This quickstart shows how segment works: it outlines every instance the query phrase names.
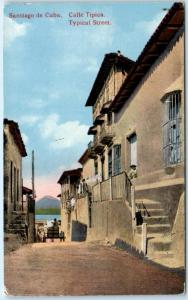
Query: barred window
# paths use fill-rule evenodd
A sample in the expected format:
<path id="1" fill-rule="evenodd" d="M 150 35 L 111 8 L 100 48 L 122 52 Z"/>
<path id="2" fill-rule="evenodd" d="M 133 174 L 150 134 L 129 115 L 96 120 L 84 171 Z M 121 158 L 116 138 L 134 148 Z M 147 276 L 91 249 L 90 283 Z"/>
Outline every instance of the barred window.
<path id="1" fill-rule="evenodd" d="M 179 163 L 182 159 L 181 150 L 181 138 L 180 129 L 181 117 L 180 113 L 181 97 L 180 91 L 176 91 L 169 94 L 168 95 L 165 99 L 164 103 L 165 107 L 165 117 L 163 127 L 163 147 L 164 161 L 166 166 Z"/>

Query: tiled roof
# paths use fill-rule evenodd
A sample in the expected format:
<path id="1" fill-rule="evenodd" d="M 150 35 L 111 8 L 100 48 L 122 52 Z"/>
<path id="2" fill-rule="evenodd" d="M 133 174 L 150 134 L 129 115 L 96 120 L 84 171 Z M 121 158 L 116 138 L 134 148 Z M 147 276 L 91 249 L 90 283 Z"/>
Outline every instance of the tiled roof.
<path id="1" fill-rule="evenodd" d="M 71 177 L 72 176 L 78 176 L 78 178 L 81 174 L 82 170 L 82 168 L 78 168 L 78 169 L 67 170 L 63 172 L 57 183 L 60 183 L 61 184 L 63 180 L 69 176 Z"/>
<path id="2" fill-rule="evenodd" d="M 109 74 L 113 66 L 114 65 L 118 66 L 122 66 L 123 69 L 128 72 L 132 67 L 134 63 L 135 62 L 131 60 L 118 53 L 108 53 L 110 54 L 106 54 L 100 68 L 92 88 L 89 96 L 86 102 L 86 106 L 93 106 L 95 103 L 100 93 Z"/>
<path id="3" fill-rule="evenodd" d="M 14 120 L 9 120 L 5 118 L 4 121 L 4 125 L 8 124 L 10 129 L 10 133 L 11 133 L 14 139 L 15 143 L 17 146 L 22 157 L 28 156 L 27 155 L 27 154 L 24 143 L 23 142 L 20 130 L 18 125 L 19 124 L 13 121 Z"/>

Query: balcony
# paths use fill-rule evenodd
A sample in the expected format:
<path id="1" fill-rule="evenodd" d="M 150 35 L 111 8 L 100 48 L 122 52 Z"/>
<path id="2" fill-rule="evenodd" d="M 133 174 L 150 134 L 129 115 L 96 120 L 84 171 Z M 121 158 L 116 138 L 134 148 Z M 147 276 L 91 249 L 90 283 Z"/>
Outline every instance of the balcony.
<path id="1" fill-rule="evenodd" d="M 94 126 L 99 125 L 103 125 L 101 124 L 105 121 L 104 116 L 105 115 L 101 114 L 99 115 L 95 118 L 94 123 L 93 121 Z"/>
<path id="2" fill-rule="evenodd" d="M 97 127 L 95 126 L 91 126 L 89 129 L 87 134 L 90 135 L 95 135 L 97 132 Z"/>
<path id="3" fill-rule="evenodd" d="M 96 135 L 94 138 L 94 150 L 96 154 L 101 154 L 103 151 L 105 146 L 103 146 L 105 145 L 101 143 L 100 140 L 99 136 Z"/>
<path id="4" fill-rule="evenodd" d="M 88 151 L 89 153 L 88 154 L 89 158 L 94 159 L 97 157 L 97 156 L 94 149 L 94 143 L 91 141 L 88 145 Z"/>
<path id="5" fill-rule="evenodd" d="M 105 103 L 104 104 L 102 107 L 101 111 L 99 112 L 102 114 L 108 114 L 109 113 L 109 109 L 112 102 L 112 100 L 110 100 Z"/>
<path id="6" fill-rule="evenodd" d="M 118 200 L 123 201 L 123 200 L 127 201 L 130 207 L 131 207 L 132 203 L 131 202 L 131 188 L 132 184 L 129 178 L 128 177 L 126 171 L 121 173 L 113 176 L 108 179 L 98 183 L 92 187 L 92 201 L 94 202 L 109 201 L 109 200 L 118 201 Z"/>
<path id="7" fill-rule="evenodd" d="M 103 126 L 101 130 L 100 137 L 100 142 L 105 145 L 109 145 L 111 142 L 112 144 L 112 142 L 114 135 L 112 132 L 112 127 L 110 126 Z"/>

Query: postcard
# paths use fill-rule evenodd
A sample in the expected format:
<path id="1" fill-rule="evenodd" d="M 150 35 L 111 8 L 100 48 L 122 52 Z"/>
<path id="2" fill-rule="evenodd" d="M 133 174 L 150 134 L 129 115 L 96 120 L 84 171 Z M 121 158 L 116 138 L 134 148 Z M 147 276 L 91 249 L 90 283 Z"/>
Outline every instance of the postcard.
<path id="1" fill-rule="evenodd" d="M 4 289 L 6 294 L 16 296 L 151 295 L 179 295 L 185 293 L 185 166 L 184 143 L 185 139 L 184 44 L 184 3 L 171 1 L 89 2 L 63 2 L 7 3 L 4 7 L 4 75 L 4 118 L 3 123 L 4 155 Z"/>

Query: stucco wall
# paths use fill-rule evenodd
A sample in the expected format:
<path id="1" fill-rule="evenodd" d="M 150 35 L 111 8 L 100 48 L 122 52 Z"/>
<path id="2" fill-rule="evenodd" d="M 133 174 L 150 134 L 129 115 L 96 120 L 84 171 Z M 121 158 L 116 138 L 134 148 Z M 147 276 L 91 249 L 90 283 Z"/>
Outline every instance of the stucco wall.
<path id="1" fill-rule="evenodd" d="M 147 182 L 147 175 L 150 180 L 153 175 L 153 183 L 156 180 L 163 180 L 165 176 L 168 177 L 164 170 L 163 151 L 163 144 L 162 125 L 164 121 L 164 105 L 161 100 L 167 90 L 179 77 L 183 75 L 184 69 L 184 60 L 183 53 L 184 41 L 181 35 L 178 40 L 174 41 L 169 47 L 169 48 L 156 62 L 152 67 L 150 71 L 144 78 L 127 102 L 125 103 L 123 107 L 115 116 L 115 122 L 114 127 L 115 135 L 121 140 L 122 148 L 122 168 L 127 169 L 129 168 L 128 153 L 129 151 L 127 137 L 135 131 L 137 135 L 138 180 L 139 184 L 143 183 L 141 178 L 145 176 L 145 182 Z M 181 106 L 183 115 L 184 103 L 183 94 L 182 92 Z M 183 168 L 178 176 L 183 178 Z M 154 173 L 159 171 L 163 172 L 159 175 Z"/>
<path id="2" fill-rule="evenodd" d="M 89 159 L 84 163 L 83 168 L 82 175 L 84 179 L 87 179 L 95 175 L 94 168 L 94 161 L 93 159 Z"/>
<path id="3" fill-rule="evenodd" d="M 35 240 L 35 217 L 34 213 L 28 213 L 28 241 L 29 243 L 33 243 Z"/>
<path id="4" fill-rule="evenodd" d="M 185 199 L 184 192 L 181 196 L 178 207 L 177 212 L 175 219 L 174 225 L 172 231 L 172 244 L 171 248 L 174 253 L 176 253 L 176 259 L 177 263 L 181 266 L 185 266 Z"/>
<path id="5" fill-rule="evenodd" d="M 13 194 L 13 198 L 11 202 L 11 193 L 10 178 L 11 170 L 10 172 L 11 166 L 11 160 L 13 164 L 13 178 L 14 176 L 14 166 L 16 169 L 16 186 L 17 184 L 17 170 L 19 171 L 18 182 L 18 201 L 16 201 L 16 208 L 17 210 L 21 209 L 22 193 L 22 158 L 20 154 L 19 150 L 9 130 L 9 126 L 5 124 L 4 130 L 6 137 L 6 142 L 4 146 L 4 196 L 5 206 L 7 207 L 7 211 L 6 222 L 10 223 L 11 221 L 11 214 L 14 209 L 14 198 L 15 200 L 16 196 L 14 193 L 15 188 L 14 187 L 14 177 L 13 180 L 13 189 L 12 187 Z"/>
<path id="6" fill-rule="evenodd" d="M 132 224 L 131 213 L 130 209 L 125 201 L 106 201 L 104 202 L 96 202 L 92 203 L 92 226 L 89 231 L 88 238 L 90 240 L 102 240 L 107 239 L 113 243 L 118 238 L 122 239 L 129 243 L 133 243 L 132 228 Z"/>
<path id="7" fill-rule="evenodd" d="M 88 201 L 86 196 L 85 198 L 83 198 L 77 199 L 76 206 L 76 216 L 74 216 L 75 219 L 76 217 L 78 221 L 82 223 L 87 225 L 89 223 L 88 206 Z"/>

